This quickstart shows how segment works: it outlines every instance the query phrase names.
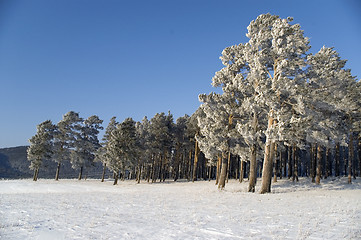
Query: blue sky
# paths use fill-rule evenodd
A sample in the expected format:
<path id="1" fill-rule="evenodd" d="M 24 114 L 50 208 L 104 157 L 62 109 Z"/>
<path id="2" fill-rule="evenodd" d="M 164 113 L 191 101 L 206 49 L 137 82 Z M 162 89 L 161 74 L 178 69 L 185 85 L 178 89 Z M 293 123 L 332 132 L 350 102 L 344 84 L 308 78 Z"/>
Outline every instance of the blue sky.
<path id="1" fill-rule="evenodd" d="M 71 110 L 78 112 L 85 118 L 95 114 L 104 120 L 104 128 L 112 116 L 117 116 L 119 122 L 128 117 L 132 117 L 139 122 L 144 116 L 152 117 L 158 112 L 172 112 L 175 119 L 185 114 L 191 115 L 199 106 L 198 94 L 214 91 L 211 85 L 211 78 L 222 66 L 219 56 L 225 47 L 247 41 L 246 34 L 249 23 L 262 13 L 270 13 L 283 17 L 294 16 L 294 22 L 300 24 L 306 36 L 310 38 L 311 52 L 317 52 L 322 46 L 335 47 L 343 59 L 348 59 L 347 67 L 360 79 L 361 75 L 361 1 L 354 0 L 272 1 L 241 0 L 237 1 L 208 1 L 186 0 L 142 1 L 46 0 L 0 0 L 0 112 L 0 148 L 27 145 L 30 137 L 36 133 L 36 125 L 48 119 L 56 123 L 61 120 L 62 115 Z"/>

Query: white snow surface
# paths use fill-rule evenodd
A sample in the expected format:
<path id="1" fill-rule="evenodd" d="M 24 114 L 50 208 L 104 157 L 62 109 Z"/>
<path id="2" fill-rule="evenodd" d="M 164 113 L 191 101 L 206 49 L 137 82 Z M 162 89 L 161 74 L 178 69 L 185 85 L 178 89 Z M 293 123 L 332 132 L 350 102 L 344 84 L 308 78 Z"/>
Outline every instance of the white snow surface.
<path id="1" fill-rule="evenodd" d="M 324 180 L 320 186 L 313 185 L 308 178 L 302 178 L 296 184 L 284 178 L 272 184 L 272 194 L 247 193 L 248 182 L 241 183 L 231 179 L 223 191 L 218 190 L 214 181 L 188 182 L 184 181 L 159 183 L 136 183 L 130 180 L 124 181 L 113 187 L 111 180 L 102 183 L 98 180 L 39 180 L 34 183 L 31 179 L 19 180 L 0 180 L 0 239 L 201 239 L 361 239 L 361 179 L 356 179 L 350 186 L 345 178 L 336 178 Z"/>

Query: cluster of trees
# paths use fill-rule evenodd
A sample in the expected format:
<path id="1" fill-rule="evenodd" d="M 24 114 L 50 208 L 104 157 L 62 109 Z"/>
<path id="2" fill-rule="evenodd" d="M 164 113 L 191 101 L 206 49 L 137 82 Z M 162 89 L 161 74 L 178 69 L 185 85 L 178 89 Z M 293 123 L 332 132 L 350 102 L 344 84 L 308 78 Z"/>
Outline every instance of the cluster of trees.
<path id="1" fill-rule="evenodd" d="M 158 113 L 150 121 L 145 117 L 140 123 L 128 118 L 119 124 L 114 116 L 107 127 L 101 145 L 97 138 L 102 121 L 95 115 L 84 121 L 75 112 L 70 112 L 55 126 L 48 120 L 38 126 L 38 132 L 31 140 L 28 155 L 35 178 L 42 159 L 51 157 L 60 164 L 62 160 L 69 159 L 74 168 L 81 169 L 94 161 L 101 161 L 105 167 L 114 172 L 115 185 L 119 176 L 124 177 L 130 174 L 138 181 L 142 178 L 152 182 L 169 178 L 186 178 L 193 181 L 199 177 L 211 179 L 215 176 L 219 188 L 224 188 L 228 178 L 233 177 L 242 180 L 246 175 L 249 179 L 249 191 L 254 192 L 258 174 L 262 177 L 261 193 L 271 192 L 272 178 L 287 176 L 297 181 L 299 175 L 306 175 L 319 185 L 321 177 L 338 176 L 347 172 L 349 184 L 352 176 L 361 175 L 361 143 L 360 127 L 361 111 L 360 90 L 361 84 L 345 67 L 346 61 L 341 59 L 336 50 L 324 47 L 315 54 L 309 53 L 310 47 L 308 38 L 304 36 L 299 24 L 292 24 L 293 18 L 282 19 L 278 16 L 263 14 L 249 24 L 247 36 L 250 41 L 225 48 L 220 58 L 224 66 L 212 79 L 213 86 L 221 89 L 220 93 L 201 94 L 199 98 L 202 104 L 192 116 L 186 115 L 177 119 L 175 123 L 171 114 Z"/>
<path id="2" fill-rule="evenodd" d="M 79 176 L 80 180 L 82 177 L 83 169 L 88 166 L 91 166 L 94 162 L 96 152 L 100 145 L 98 138 L 99 130 L 104 129 L 101 125 L 103 121 L 96 115 L 91 116 L 85 120 L 78 115 L 80 114 L 70 111 L 64 115 L 62 120 L 55 125 L 48 119 L 37 126 L 37 133 L 29 140 L 30 146 L 27 151 L 28 160 L 30 161 L 30 169 L 34 169 L 34 181 L 37 180 L 40 166 L 45 159 L 56 161 L 57 165 L 55 180 L 59 179 L 60 168 L 63 161 L 69 160 L 73 169 L 80 169 Z"/>
<path id="3" fill-rule="evenodd" d="M 92 166 L 96 162 L 102 162 L 104 167 L 102 178 L 102 182 L 107 168 L 114 173 L 114 185 L 118 180 L 119 176 L 123 178 L 136 178 L 139 183 L 142 178 L 154 182 L 159 178 L 162 182 L 167 178 L 183 178 L 196 180 L 197 176 L 196 167 L 193 166 L 194 160 L 197 167 L 199 151 L 195 153 L 196 146 L 194 137 L 197 131 L 197 118 L 186 115 L 177 119 L 175 124 L 172 114 L 158 113 L 150 120 L 146 117 L 140 122 L 136 122 L 130 117 L 119 123 L 114 116 L 106 128 L 105 133 L 101 142 L 98 139 L 99 130 L 103 129 L 101 125 L 103 121 L 94 115 L 85 120 L 79 117 L 78 113 L 71 111 L 64 115 L 62 120 L 56 126 L 49 120 L 45 121 L 37 126 L 37 133 L 30 140 L 30 146 L 28 150 L 28 158 L 30 162 L 30 168 L 34 170 L 34 181 L 37 180 L 38 172 L 43 160 L 50 159 L 58 163 L 55 179 L 59 180 L 59 171 L 63 161 L 69 161 L 74 169 L 79 169 L 79 180 L 82 179 L 83 168 Z"/>
<path id="4" fill-rule="evenodd" d="M 340 174 L 339 152 L 340 146 L 347 146 L 349 153 L 347 166 L 349 184 L 353 170 L 356 176 L 354 156 L 355 137 L 360 141 L 360 89 L 361 83 L 352 76 L 350 70 L 344 68 L 346 63 L 333 48 L 324 47 L 314 55 L 308 52 L 310 48 L 308 39 L 304 36 L 299 24 L 292 24 L 293 18 L 282 19 L 278 16 L 263 14 L 249 24 L 247 35 L 249 42 L 228 47 L 224 49 L 220 58 L 224 66 L 212 79 L 213 86 L 222 88 L 222 94 L 213 93 L 200 95 L 202 113 L 198 119 L 200 134 L 197 138 L 202 152 L 210 159 L 222 158 L 221 178 L 220 187 L 224 187 L 228 161 L 226 157 L 232 154 L 238 155 L 250 162 L 249 191 L 255 191 L 257 158 L 263 161 L 261 193 L 271 192 L 272 176 L 277 175 L 277 167 L 276 154 L 283 156 L 286 148 L 291 152 L 289 170 L 293 170 L 294 179 L 298 178 L 299 161 L 307 161 L 299 158 L 298 149 L 312 150 L 309 174 L 316 183 L 321 182 L 323 151 L 327 152 L 327 175 L 331 171 L 330 149 L 335 148 L 335 175 Z"/>

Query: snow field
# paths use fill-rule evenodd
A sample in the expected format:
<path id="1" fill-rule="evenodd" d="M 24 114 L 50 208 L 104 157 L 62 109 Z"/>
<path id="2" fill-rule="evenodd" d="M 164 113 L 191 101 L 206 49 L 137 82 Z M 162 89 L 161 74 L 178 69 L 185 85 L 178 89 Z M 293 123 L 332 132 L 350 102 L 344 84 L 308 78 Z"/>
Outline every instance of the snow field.
<path id="1" fill-rule="evenodd" d="M 361 239 L 361 182 L 359 178 L 350 185 L 346 184 L 346 178 L 325 180 L 320 186 L 313 185 L 308 178 L 301 178 L 300 183 L 293 183 L 288 180 L 280 180 L 272 185 L 273 193 L 263 195 L 246 192 L 248 182 L 241 183 L 231 179 L 223 191 L 218 190 L 213 181 L 184 182 L 146 183 L 137 184 L 133 181 L 121 181 L 114 187 L 111 180 L 103 183 L 98 180 L 63 180 L 57 181 L 40 179 L 37 183 L 30 180 L 0 180 L 0 239 Z"/>

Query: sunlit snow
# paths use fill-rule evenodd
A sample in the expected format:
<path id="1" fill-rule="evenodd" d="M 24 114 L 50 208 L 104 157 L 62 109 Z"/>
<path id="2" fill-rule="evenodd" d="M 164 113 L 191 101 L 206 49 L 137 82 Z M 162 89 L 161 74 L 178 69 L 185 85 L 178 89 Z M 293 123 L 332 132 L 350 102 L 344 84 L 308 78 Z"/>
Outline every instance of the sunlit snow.
<path id="1" fill-rule="evenodd" d="M 0 180 L 0 239 L 183 239 L 328 239 L 359 239 L 361 235 L 361 180 L 357 179 L 350 185 L 346 184 L 347 178 L 324 180 L 320 186 L 313 185 L 308 178 L 301 178 L 300 182 L 294 184 L 288 180 L 281 180 L 272 185 L 272 194 L 246 193 L 248 182 L 240 183 L 232 179 L 223 191 L 218 190 L 214 181 L 185 182 L 145 183 L 137 184 L 133 181 L 121 181 L 114 187 L 111 180 L 103 183 L 98 180 L 63 180 L 57 181 L 40 179 L 37 183 L 30 180 Z"/>

